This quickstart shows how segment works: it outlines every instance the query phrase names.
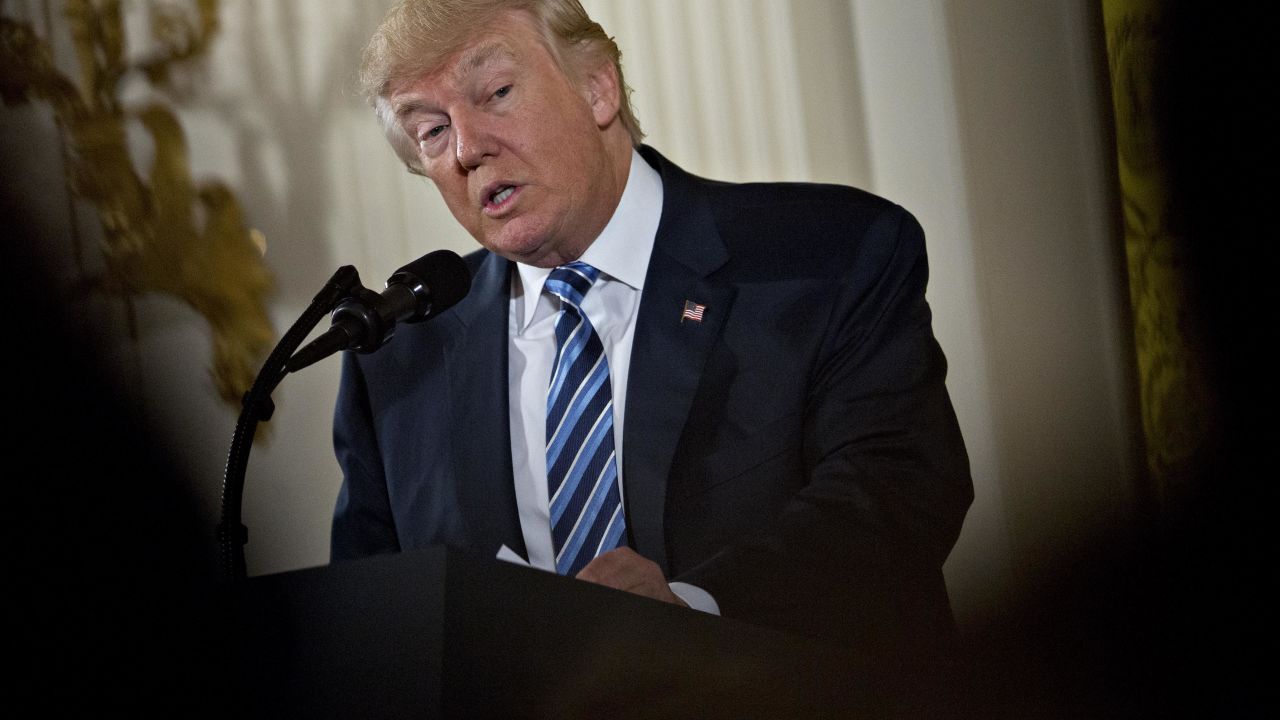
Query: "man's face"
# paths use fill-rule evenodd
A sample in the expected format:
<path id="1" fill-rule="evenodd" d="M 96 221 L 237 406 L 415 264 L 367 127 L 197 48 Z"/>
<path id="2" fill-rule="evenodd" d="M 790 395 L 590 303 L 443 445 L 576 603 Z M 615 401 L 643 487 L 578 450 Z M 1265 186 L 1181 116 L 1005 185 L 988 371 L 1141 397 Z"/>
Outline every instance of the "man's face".
<path id="1" fill-rule="evenodd" d="M 401 127 L 416 145 L 420 161 L 457 220 L 481 245 L 508 259 L 548 267 L 575 260 L 601 231 L 616 207 L 622 189 L 602 129 L 616 113 L 588 79 L 580 89 L 560 70 L 530 18 L 522 13 L 508 13 L 489 25 L 461 50 L 448 57 L 429 74 L 391 86 L 387 97 Z"/>

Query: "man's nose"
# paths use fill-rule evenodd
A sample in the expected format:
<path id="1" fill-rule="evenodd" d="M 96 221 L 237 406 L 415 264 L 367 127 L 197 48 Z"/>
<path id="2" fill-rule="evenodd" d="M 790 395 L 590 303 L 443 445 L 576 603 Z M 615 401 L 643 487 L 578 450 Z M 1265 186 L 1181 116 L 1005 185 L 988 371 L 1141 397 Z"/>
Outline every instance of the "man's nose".
<path id="1" fill-rule="evenodd" d="M 456 156 L 460 165 L 468 169 L 476 167 L 483 163 L 486 158 L 494 154 L 495 139 L 487 121 L 481 114 L 466 114 L 461 117 L 453 117 Z"/>

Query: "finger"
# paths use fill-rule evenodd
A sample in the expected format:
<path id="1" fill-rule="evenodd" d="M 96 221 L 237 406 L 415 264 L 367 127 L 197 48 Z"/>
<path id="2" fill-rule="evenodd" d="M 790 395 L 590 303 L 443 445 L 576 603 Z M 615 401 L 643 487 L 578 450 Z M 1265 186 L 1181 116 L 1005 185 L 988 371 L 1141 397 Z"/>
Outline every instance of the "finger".
<path id="1" fill-rule="evenodd" d="M 644 558 L 629 548 L 623 547 L 601 554 L 588 563 L 575 577 L 579 579 L 595 582 L 601 582 L 615 576 L 625 576 L 632 564 L 637 560 L 647 562 Z"/>

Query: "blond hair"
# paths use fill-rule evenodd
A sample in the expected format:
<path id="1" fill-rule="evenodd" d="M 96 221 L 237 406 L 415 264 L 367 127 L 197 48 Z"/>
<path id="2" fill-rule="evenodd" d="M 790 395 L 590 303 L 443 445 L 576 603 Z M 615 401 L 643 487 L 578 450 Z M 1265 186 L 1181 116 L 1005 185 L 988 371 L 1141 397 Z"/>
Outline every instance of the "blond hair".
<path id="1" fill-rule="evenodd" d="M 589 61 L 610 60 L 616 72 L 621 95 L 619 99 L 619 119 L 637 147 L 644 136 L 631 102 L 631 89 L 625 84 L 621 63 L 621 53 L 616 43 L 601 26 L 590 18 L 577 0 L 402 0 L 389 11 L 363 51 L 359 79 L 362 91 L 374 108 L 385 133 L 397 155 L 411 171 L 421 173 L 422 169 L 415 146 L 396 123 L 386 97 L 391 84 L 421 76 L 435 69 L 442 60 L 462 48 L 497 16 L 511 10 L 524 11 L 536 21 L 548 50 L 559 67 L 576 85 L 581 79 L 580 69 Z"/>

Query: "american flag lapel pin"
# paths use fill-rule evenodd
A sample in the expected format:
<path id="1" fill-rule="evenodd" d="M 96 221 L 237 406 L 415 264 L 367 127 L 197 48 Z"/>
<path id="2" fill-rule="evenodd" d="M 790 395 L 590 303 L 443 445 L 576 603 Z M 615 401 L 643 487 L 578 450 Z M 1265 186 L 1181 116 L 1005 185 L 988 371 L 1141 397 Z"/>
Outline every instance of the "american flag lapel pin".
<path id="1" fill-rule="evenodd" d="M 683 324 L 685 320 L 691 320 L 699 323 L 703 320 L 703 316 L 707 306 L 686 300 L 684 304 L 680 322 Z"/>

